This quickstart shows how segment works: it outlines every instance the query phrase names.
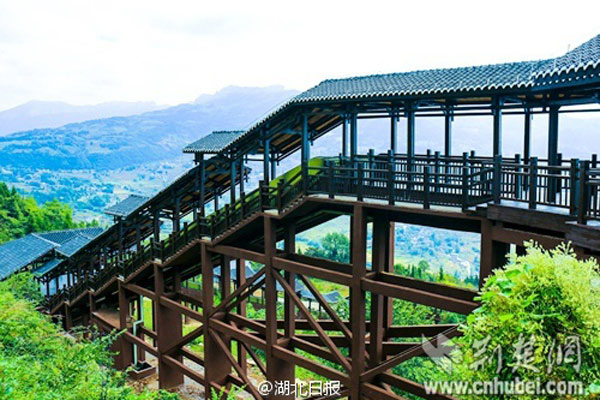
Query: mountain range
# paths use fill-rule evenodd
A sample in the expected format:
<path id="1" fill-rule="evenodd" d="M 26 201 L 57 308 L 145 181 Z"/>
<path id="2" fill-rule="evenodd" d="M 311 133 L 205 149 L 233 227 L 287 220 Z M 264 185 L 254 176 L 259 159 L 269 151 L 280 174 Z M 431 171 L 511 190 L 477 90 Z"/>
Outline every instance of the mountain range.
<path id="1" fill-rule="evenodd" d="M 11 133 L 43 128 L 54 128 L 72 123 L 117 116 L 129 116 L 168 107 L 159 105 L 154 102 L 108 102 L 92 105 L 74 105 L 58 101 L 38 101 L 34 100 L 0 112 L 0 137 Z"/>
<path id="2" fill-rule="evenodd" d="M 263 88 L 228 87 L 212 95 L 202 95 L 195 102 L 129 116 L 117 116 L 72 123 L 56 128 L 35 129 L 11 134 L 0 138 L 0 167 L 32 167 L 51 170 L 66 169 L 93 169 L 98 171 L 133 166 L 149 162 L 169 159 L 181 154 L 182 147 L 213 130 L 244 128 L 258 117 L 298 92 L 274 86 Z"/>

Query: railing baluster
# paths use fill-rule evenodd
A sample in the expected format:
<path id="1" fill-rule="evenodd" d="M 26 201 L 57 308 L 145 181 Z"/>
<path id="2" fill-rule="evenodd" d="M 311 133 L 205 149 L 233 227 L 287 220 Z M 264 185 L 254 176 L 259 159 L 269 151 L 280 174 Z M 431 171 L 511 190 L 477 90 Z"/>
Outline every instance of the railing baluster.
<path id="1" fill-rule="evenodd" d="M 429 183 L 430 177 L 430 167 L 429 165 L 425 165 L 424 169 L 423 180 L 424 180 L 423 187 L 424 192 L 423 193 L 423 202 L 424 200 L 423 207 L 425 209 L 429 209 L 430 207 Z"/>
<path id="2" fill-rule="evenodd" d="M 580 163 L 578 159 L 572 159 L 569 171 L 569 213 L 576 216 L 579 197 L 579 190 L 578 179 L 579 175 Z"/>
<path id="3" fill-rule="evenodd" d="M 499 204 L 501 201 L 501 194 L 502 196 L 501 190 L 502 168 L 502 159 L 500 155 L 495 155 L 493 165 L 494 170 L 493 175 L 493 199 L 494 203 Z"/>
<path id="4" fill-rule="evenodd" d="M 538 176 L 538 157 L 531 157 L 529 165 L 529 209 L 536 209 L 537 205 Z"/>
<path id="5" fill-rule="evenodd" d="M 579 177 L 579 200 L 577 218 L 577 222 L 580 224 L 587 224 L 587 219 L 588 207 L 590 203 L 591 197 L 591 190 L 587 190 L 592 187 L 588 183 L 590 179 L 590 173 L 589 169 L 590 165 L 589 161 L 583 161 L 581 165 Z"/>
<path id="6" fill-rule="evenodd" d="M 394 156 L 392 150 L 388 150 L 387 157 L 387 162 L 388 198 L 388 202 L 391 206 L 395 204 L 395 177 L 394 160 Z"/>
<path id="7" fill-rule="evenodd" d="M 462 179 L 461 186 L 462 192 L 461 196 L 462 200 L 462 209 L 463 211 L 467 211 L 469 207 L 469 185 L 468 180 L 469 172 L 468 167 L 467 167 L 463 165 L 462 170 Z"/>
<path id="8" fill-rule="evenodd" d="M 357 176 L 357 197 L 358 201 L 363 201 L 363 168 L 362 163 L 358 163 Z"/>

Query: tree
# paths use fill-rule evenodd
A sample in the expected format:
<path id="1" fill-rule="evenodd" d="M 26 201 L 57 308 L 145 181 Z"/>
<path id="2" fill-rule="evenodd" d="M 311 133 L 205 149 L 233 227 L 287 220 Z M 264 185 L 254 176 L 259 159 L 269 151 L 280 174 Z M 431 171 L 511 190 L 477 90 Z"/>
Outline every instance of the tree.
<path id="1" fill-rule="evenodd" d="M 594 260 L 580 261 L 566 244 L 551 251 L 529 244 L 525 256 L 512 256 L 510 262 L 487 279 L 480 295 L 481 306 L 467 318 L 467 323 L 462 329 L 464 336 L 455 342 L 460 346 L 455 355 L 454 379 L 462 381 L 482 382 L 497 380 L 508 382 L 522 381 L 535 382 L 539 379 L 541 383 L 568 381 L 582 382 L 588 391 L 594 391 L 600 379 L 600 276 L 598 264 Z M 544 399 L 557 398 L 548 394 L 520 395 L 520 399 Z M 486 395 L 482 397 L 474 396 L 470 398 L 500 399 L 506 397 Z M 566 352 L 568 348 L 579 353 Z"/>

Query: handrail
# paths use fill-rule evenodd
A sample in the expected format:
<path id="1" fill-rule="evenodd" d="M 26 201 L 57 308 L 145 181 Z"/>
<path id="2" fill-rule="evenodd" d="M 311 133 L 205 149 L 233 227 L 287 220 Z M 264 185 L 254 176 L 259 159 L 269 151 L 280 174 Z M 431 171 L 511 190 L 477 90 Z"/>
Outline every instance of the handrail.
<path id="1" fill-rule="evenodd" d="M 185 223 L 182 229 L 159 241 L 150 239 L 140 245 L 139 251 L 128 252 L 108 262 L 94 274 L 79 281 L 67 289 L 59 289 L 46 303 L 54 307 L 65 299 L 73 300 L 87 289 L 98 290 L 118 274 L 126 278 L 152 259 L 163 263 L 193 241 L 203 237 L 214 239 L 255 214 L 270 209 L 281 212 L 304 195 L 325 194 L 332 198 L 339 195 L 356 196 L 359 201 L 365 198 L 383 200 L 393 205 L 397 202 L 421 203 L 425 209 L 434 205 L 455 206 L 465 210 L 483 203 L 493 202 L 498 203 L 504 200 L 526 203 L 531 210 L 540 205 L 564 208 L 582 224 L 591 219 L 600 220 L 600 171 L 595 162 L 574 160 L 559 160 L 561 165 L 548 165 L 533 157 L 526 161 L 517 156 L 513 158 L 491 157 L 475 157 L 466 153 L 461 156 L 442 156 L 438 153 L 409 157 L 399 154 L 370 154 L 356 156 L 353 166 L 348 158 L 340 157 L 325 159 L 323 166 L 307 165 L 290 175 L 276 178 L 271 185 L 261 181 L 258 188 L 242 195 L 235 202 L 215 211 L 207 216 L 198 215 L 191 223 Z"/>

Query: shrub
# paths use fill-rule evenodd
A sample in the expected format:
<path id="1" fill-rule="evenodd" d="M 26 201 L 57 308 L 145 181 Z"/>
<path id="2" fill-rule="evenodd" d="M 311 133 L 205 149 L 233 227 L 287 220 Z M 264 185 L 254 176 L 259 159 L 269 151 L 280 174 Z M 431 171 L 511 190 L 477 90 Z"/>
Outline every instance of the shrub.
<path id="1" fill-rule="evenodd" d="M 28 300 L 35 297 L 31 291 L 34 285 L 29 274 L 16 275 L 0 285 L 0 398 L 11 400 L 42 400 L 49 399 L 72 400 L 127 400 L 176 399 L 178 396 L 163 392 L 145 391 L 139 394 L 125 384 L 125 375 L 109 367 L 111 355 L 108 349 L 116 334 L 107 335 L 103 337 L 96 335 L 94 340 L 76 340 L 64 332 L 46 316 L 36 311 L 34 303 Z"/>
<path id="2" fill-rule="evenodd" d="M 580 381 L 588 391 L 593 390 L 600 378 L 600 275 L 595 261 L 580 261 L 566 244 L 548 252 L 530 243 L 524 256 L 512 256 L 509 263 L 487 279 L 480 295 L 481 307 L 467 318 L 467 322 L 462 328 L 464 336 L 456 340 L 459 350 L 455 354 L 457 362 L 454 366 L 453 380 L 468 381 L 492 381 L 496 378 L 501 381 L 539 381 L 543 384 L 552 381 Z M 526 396 L 520 395 L 522 399 L 533 398 L 538 399 L 557 398 L 549 395 Z M 582 355 L 578 357 L 567 350 L 575 350 L 576 340 Z M 488 396 L 474 398 L 507 398 L 503 396 Z M 580 368 L 576 368 L 575 361 L 581 361 Z M 521 347 L 527 345 L 527 353 Z"/>

